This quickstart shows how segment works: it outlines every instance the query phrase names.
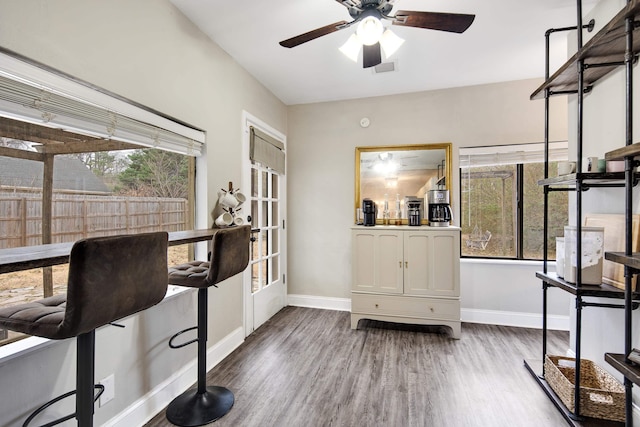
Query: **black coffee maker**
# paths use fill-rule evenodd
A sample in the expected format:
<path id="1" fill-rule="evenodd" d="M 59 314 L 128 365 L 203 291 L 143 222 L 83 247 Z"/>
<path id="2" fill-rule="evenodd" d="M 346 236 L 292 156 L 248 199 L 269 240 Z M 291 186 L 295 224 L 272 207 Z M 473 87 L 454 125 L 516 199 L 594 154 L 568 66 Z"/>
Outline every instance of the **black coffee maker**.
<path id="1" fill-rule="evenodd" d="M 419 226 L 421 225 L 423 205 L 422 199 L 414 199 L 412 200 L 406 200 L 405 204 L 406 204 L 407 208 L 408 224 L 410 226 Z"/>
<path id="2" fill-rule="evenodd" d="M 370 199 L 363 199 L 362 206 L 362 210 L 364 218 L 363 223 L 364 226 L 374 226 L 376 221 L 377 211 L 377 207 L 375 203 Z"/>

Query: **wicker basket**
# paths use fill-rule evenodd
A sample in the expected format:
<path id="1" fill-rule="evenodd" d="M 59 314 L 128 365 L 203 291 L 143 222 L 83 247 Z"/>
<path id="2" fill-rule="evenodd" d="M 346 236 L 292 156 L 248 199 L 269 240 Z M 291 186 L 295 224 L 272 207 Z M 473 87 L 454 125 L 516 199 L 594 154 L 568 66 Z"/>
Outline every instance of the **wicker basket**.
<path id="1" fill-rule="evenodd" d="M 580 363 L 580 415 L 590 417 L 625 422 L 625 390 L 621 383 L 590 360 L 582 359 Z M 545 379 L 570 412 L 574 413 L 575 368 L 559 366 L 559 360 L 573 361 L 575 364 L 575 358 L 547 355 L 545 359 Z"/>

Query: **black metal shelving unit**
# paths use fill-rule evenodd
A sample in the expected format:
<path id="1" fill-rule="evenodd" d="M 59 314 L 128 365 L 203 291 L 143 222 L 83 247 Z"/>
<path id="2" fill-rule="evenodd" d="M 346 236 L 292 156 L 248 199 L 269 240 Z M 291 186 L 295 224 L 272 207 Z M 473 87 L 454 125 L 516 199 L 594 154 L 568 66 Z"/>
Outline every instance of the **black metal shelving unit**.
<path id="1" fill-rule="evenodd" d="M 625 197 L 625 252 L 608 252 L 604 254 L 606 259 L 623 265 L 625 269 L 625 337 L 624 354 L 605 353 L 605 361 L 618 371 L 625 377 L 626 415 L 627 420 L 632 420 L 632 390 L 633 384 L 640 385 L 640 366 L 628 360 L 627 355 L 632 351 L 632 311 L 638 306 L 634 304 L 636 294 L 633 290 L 633 277 L 640 272 L 640 253 L 632 253 L 632 213 L 633 197 L 632 188 L 634 183 L 632 181 L 633 171 L 638 164 L 636 158 L 640 156 L 640 143 L 632 144 L 630 133 L 625 147 L 606 153 L 605 160 L 624 160 L 627 183 Z M 630 115 L 627 119 L 630 127 Z M 627 426 L 633 425 L 628 421 Z"/>
<path id="2" fill-rule="evenodd" d="M 575 296 L 575 353 L 576 363 L 574 383 L 574 412 L 570 412 L 547 383 L 544 376 L 544 364 L 540 361 L 524 360 L 525 365 L 571 426 L 621 426 L 623 423 L 580 416 L 580 370 L 582 322 L 582 310 L 586 307 L 616 308 L 625 310 L 625 345 L 626 355 L 631 349 L 631 311 L 638 306 L 640 295 L 631 290 L 631 277 L 640 267 L 640 254 L 631 254 L 631 225 L 632 189 L 639 181 L 633 170 L 636 164 L 634 158 L 640 155 L 640 144 L 636 144 L 636 150 L 632 150 L 632 68 L 640 43 L 640 31 L 636 31 L 635 15 L 640 14 L 640 0 L 627 0 L 627 5 L 584 45 L 582 41 L 584 29 L 591 31 L 594 26 L 593 20 L 583 25 L 582 0 L 577 0 L 577 26 L 547 30 L 546 36 L 546 70 L 544 83 L 531 95 L 531 99 L 545 98 L 545 178 L 538 183 L 544 190 L 544 224 L 543 271 L 535 274 L 543 283 L 543 326 L 542 361 L 547 353 L 547 309 L 548 289 L 553 286 Z M 604 188 L 609 187 L 625 187 L 626 247 L 625 253 L 606 253 L 606 259 L 625 264 L 625 275 L 626 289 L 622 290 L 608 285 L 583 285 L 581 276 L 582 246 L 582 193 L 592 188 Z M 626 129 L 625 147 L 606 155 L 607 160 L 621 157 L 625 159 L 625 173 L 582 173 L 583 114 L 584 96 L 597 81 L 622 65 L 626 70 Z M 548 194 L 553 191 L 571 191 L 576 193 L 576 245 L 577 259 L 575 284 L 570 283 L 547 271 L 548 257 Z M 577 99 L 577 130 L 576 137 L 577 173 L 550 178 L 548 168 L 549 122 L 549 97 L 560 94 L 575 94 Z M 549 75 L 549 36 L 557 31 L 577 30 L 578 51 L 550 77 Z M 640 367 L 631 365 L 624 355 L 605 354 L 605 360 L 625 375 L 626 405 L 626 426 L 632 426 L 632 412 L 631 389 L 633 382 L 640 385 Z M 602 303 L 603 298 L 612 300 Z M 599 298 L 593 302 L 589 298 Z"/>

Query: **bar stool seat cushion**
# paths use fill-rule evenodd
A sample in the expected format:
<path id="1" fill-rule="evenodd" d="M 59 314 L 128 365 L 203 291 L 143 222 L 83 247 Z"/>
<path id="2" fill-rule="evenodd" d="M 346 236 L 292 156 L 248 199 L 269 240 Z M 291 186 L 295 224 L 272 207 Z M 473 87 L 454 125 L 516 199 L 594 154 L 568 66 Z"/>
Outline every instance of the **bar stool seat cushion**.
<path id="1" fill-rule="evenodd" d="M 0 309 L 0 316 L 3 320 L 4 327 L 10 330 L 24 333 L 30 335 L 43 336 L 54 336 L 57 332 L 58 328 L 64 317 L 66 305 L 66 295 L 56 295 L 51 297 L 32 302 L 17 305 Z"/>
<path id="2" fill-rule="evenodd" d="M 169 267 L 169 282 L 170 284 L 196 288 L 201 288 L 209 286 L 207 279 L 210 265 L 209 262 L 203 261 L 194 261 L 187 263 Z"/>
<path id="3" fill-rule="evenodd" d="M 212 237 L 210 262 L 194 261 L 169 268 L 169 284 L 197 288 L 204 288 L 214 286 L 218 283 L 241 272 L 247 267 L 249 260 L 249 252 L 247 244 L 250 235 L 251 227 L 246 225 L 243 226 L 217 229 Z"/>

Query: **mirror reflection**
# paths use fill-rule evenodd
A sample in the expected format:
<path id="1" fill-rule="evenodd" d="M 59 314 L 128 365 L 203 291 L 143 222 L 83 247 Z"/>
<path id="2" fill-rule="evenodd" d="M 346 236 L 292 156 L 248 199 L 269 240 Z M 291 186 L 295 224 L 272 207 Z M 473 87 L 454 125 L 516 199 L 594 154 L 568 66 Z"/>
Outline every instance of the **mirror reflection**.
<path id="1" fill-rule="evenodd" d="M 376 223 L 382 224 L 388 218 L 391 224 L 407 224 L 409 215 L 408 208 L 419 202 L 423 210 L 426 202 L 425 195 L 431 190 L 449 190 L 451 167 L 451 143 L 446 143 L 417 145 L 361 147 L 356 147 L 356 211 L 362 209 L 362 199 L 371 199 L 376 205 Z M 420 222 L 425 225 L 427 221 L 424 215 Z"/>

